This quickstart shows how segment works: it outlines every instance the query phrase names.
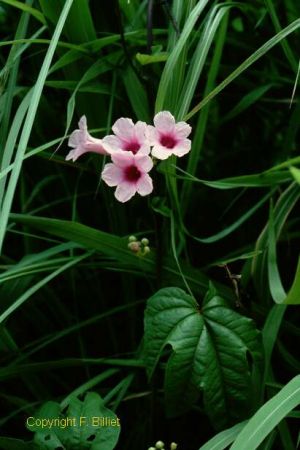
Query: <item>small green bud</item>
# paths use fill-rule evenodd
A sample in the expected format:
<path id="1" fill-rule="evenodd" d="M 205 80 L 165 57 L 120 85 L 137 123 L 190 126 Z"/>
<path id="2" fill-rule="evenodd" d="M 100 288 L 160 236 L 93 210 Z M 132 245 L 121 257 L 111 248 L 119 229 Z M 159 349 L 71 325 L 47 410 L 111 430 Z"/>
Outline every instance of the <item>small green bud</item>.
<path id="1" fill-rule="evenodd" d="M 137 238 L 135 236 L 131 235 L 132 236 L 129 236 L 128 240 L 130 241 L 128 242 L 132 242 L 137 241 Z"/>
<path id="2" fill-rule="evenodd" d="M 128 243 L 128 247 L 132 252 L 136 253 L 140 251 L 140 242 L 136 241 L 135 241 Z"/>
<path id="3" fill-rule="evenodd" d="M 153 447 L 149 447 L 148 450 L 157 450 Z"/>
<path id="4" fill-rule="evenodd" d="M 159 450 L 164 449 L 164 443 L 161 441 L 157 441 L 155 445 L 156 450 L 157 449 L 161 449 Z"/>
<path id="5" fill-rule="evenodd" d="M 149 245 L 149 240 L 147 238 L 143 238 L 141 241 L 142 245 L 147 246 Z"/>
<path id="6" fill-rule="evenodd" d="M 151 247 L 145 246 L 143 250 L 144 252 L 144 254 L 146 254 L 150 252 L 150 248 Z"/>
<path id="7" fill-rule="evenodd" d="M 178 446 L 176 443 L 172 442 L 170 446 L 170 450 L 176 450 Z"/>

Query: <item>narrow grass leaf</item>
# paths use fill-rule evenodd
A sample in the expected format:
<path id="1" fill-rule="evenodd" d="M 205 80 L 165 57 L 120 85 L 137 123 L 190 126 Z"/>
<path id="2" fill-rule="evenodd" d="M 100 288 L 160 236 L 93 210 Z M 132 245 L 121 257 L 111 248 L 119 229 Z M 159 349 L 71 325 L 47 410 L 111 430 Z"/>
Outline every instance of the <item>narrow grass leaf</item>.
<path id="1" fill-rule="evenodd" d="M 197 241 L 204 243 L 213 243 L 220 240 L 224 238 L 233 232 L 237 229 L 253 215 L 271 196 L 273 194 L 273 190 L 267 194 L 258 202 L 238 219 L 238 220 L 227 227 L 221 231 L 214 235 L 206 238 L 201 238 L 191 235 L 191 237 Z"/>
<path id="2" fill-rule="evenodd" d="M 277 33 L 281 31 L 282 29 L 275 7 L 272 1 L 273 0 L 265 0 L 265 4 L 269 13 L 274 26 L 274 28 Z M 281 46 L 286 57 L 292 69 L 296 72 L 297 70 L 297 62 L 295 58 L 291 48 L 287 40 L 286 39 L 281 41 Z"/>
<path id="3" fill-rule="evenodd" d="M 300 258 L 299 256 L 296 272 L 293 283 L 287 296 L 284 301 L 285 304 L 291 305 L 300 304 Z"/>
<path id="4" fill-rule="evenodd" d="M 14 96 L 16 92 L 20 61 L 20 57 L 18 55 L 19 46 L 13 45 L 10 51 L 4 67 L 0 70 L 0 78 L 1 90 L 4 89 L 8 76 L 7 88 L 4 95 L 2 95 L 2 100 L 4 96 L 4 103 L 3 108 L 4 114 L 1 118 L 0 137 L 0 162 L 2 161 L 4 148 L 9 125 L 11 121 L 11 113 Z M 15 37 L 16 39 L 23 38 L 26 36 L 30 15 L 26 13 L 22 13 L 16 30 Z M 28 0 L 25 4 L 31 6 L 33 0 Z"/>
<path id="5" fill-rule="evenodd" d="M 234 108 L 230 111 L 221 119 L 221 123 L 223 124 L 231 120 L 235 117 L 243 112 L 255 103 L 265 95 L 274 85 L 275 84 L 270 83 L 269 84 L 261 86 L 258 87 L 251 91 L 242 98 Z"/>
<path id="6" fill-rule="evenodd" d="M 20 44 L 25 44 L 28 46 L 33 44 L 38 45 L 40 45 L 51 44 L 53 39 L 49 40 L 50 39 L 34 38 L 25 38 L 23 39 L 17 39 L 0 42 L 0 47 L 3 47 L 11 45 Z M 89 54 L 89 51 L 82 46 L 59 40 L 58 39 L 57 46 L 58 47 L 60 47 L 69 49 L 73 49 L 79 51 L 84 54 Z"/>
<path id="7" fill-rule="evenodd" d="M 129 66 L 123 73 L 122 77 L 127 94 L 133 109 L 138 120 L 144 121 L 148 123 L 150 122 L 150 113 L 149 104 L 146 92 L 144 87 L 135 73 L 131 67 Z"/>
<path id="8" fill-rule="evenodd" d="M 204 29 L 200 38 L 199 39 L 199 43 L 195 51 L 191 64 L 191 66 L 186 76 L 185 82 L 182 88 L 181 95 L 178 103 L 180 105 L 177 116 L 180 119 L 186 115 L 188 111 L 204 66 L 207 60 L 207 56 L 217 32 L 220 24 L 231 5 L 220 6 L 218 5 L 212 9 L 208 19 L 206 21 Z"/>
<path id="9" fill-rule="evenodd" d="M 299 184 L 300 184 L 300 169 L 297 168 L 292 166 L 291 168 L 290 166 L 290 171 L 295 181 Z"/>
<path id="10" fill-rule="evenodd" d="M 58 41 L 68 14 L 74 0 L 66 0 L 61 14 L 56 27 L 50 44 L 33 91 L 31 101 L 20 139 L 15 160 L 15 164 L 11 174 L 6 194 L 3 203 L 0 219 L 0 254 L 2 249 L 3 241 L 5 236 L 6 228 L 11 207 L 20 172 L 22 167 L 23 158 L 27 147 L 40 99 L 44 85 Z"/>
<path id="11" fill-rule="evenodd" d="M 24 224 L 65 239 L 76 242 L 86 248 L 101 252 L 112 257 L 126 265 L 127 269 L 132 268 L 136 269 L 141 275 L 153 277 L 157 277 L 156 257 L 156 253 L 154 249 L 144 257 L 140 257 L 128 250 L 127 245 L 128 242 L 127 237 L 124 238 L 74 222 L 48 218 L 17 214 L 11 214 L 11 219 L 16 222 Z M 209 283 L 208 277 L 198 270 L 192 267 L 183 261 L 180 261 L 181 269 L 192 290 L 203 295 L 207 290 Z M 175 281 L 181 285 L 178 269 L 172 258 L 167 257 L 163 259 L 163 264 L 161 269 L 164 282 L 169 284 Z M 221 283 L 215 283 L 218 289 L 226 299 L 232 299 L 232 291 Z"/>
<path id="12" fill-rule="evenodd" d="M 284 301 L 286 297 L 286 293 L 281 281 L 281 278 L 279 272 L 277 260 L 276 243 L 276 237 L 274 223 L 274 215 L 273 206 L 271 205 L 269 218 L 268 233 L 268 272 L 269 286 L 272 297 L 275 302 L 280 304 Z"/>
<path id="13" fill-rule="evenodd" d="M 27 363 L 20 365 L 10 365 L 0 368 L 0 382 L 14 377 L 18 378 L 23 376 L 25 374 L 31 374 L 38 373 L 55 369 L 63 369 L 71 367 L 83 367 L 88 365 L 95 366 L 100 366 L 102 365 L 109 366 L 145 369 L 145 363 L 141 359 L 119 358 L 63 358 L 65 359 L 54 360 L 50 360 L 43 362 L 31 363 Z"/>
<path id="14" fill-rule="evenodd" d="M 16 365 L 23 361 L 25 361 L 31 356 L 55 342 L 62 339 L 70 334 L 77 332 L 83 328 L 87 327 L 117 314 L 120 313 L 124 314 L 127 311 L 137 307 L 145 301 L 141 300 L 124 305 L 112 308 L 106 311 L 85 320 L 77 323 L 60 331 L 57 332 L 53 335 L 48 336 L 44 337 L 37 342 L 32 344 L 29 349 L 23 349 L 23 353 L 12 362 L 11 366 Z"/>
<path id="15" fill-rule="evenodd" d="M 206 133 L 211 104 L 208 104 L 199 114 L 196 126 L 194 129 L 192 145 L 192 150 L 189 154 L 187 168 L 187 172 L 194 175 L 196 172 L 201 154 Z M 204 92 L 204 98 L 212 90 L 216 83 L 217 76 L 220 68 L 221 60 L 226 39 L 228 24 L 229 14 L 226 14 L 220 25 L 212 58 L 208 73 L 207 80 Z M 191 197 L 190 194 L 193 187 L 185 180 L 182 187 L 182 195 L 181 199 L 183 211 L 187 211 Z"/>
<path id="16" fill-rule="evenodd" d="M 297 19 L 269 40 L 249 57 L 235 70 L 222 82 L 212 91 L 197 105 L 185 116 L 184 120 L 187 120 L 196 114 L 200 110 L 210 101 L 241 74 L 259 59 L 272 49 L 275 45 L 279 43 L 283 40 L 289 35 L 295 31 L 300 27 L 300 19 Z"/>
<path id="17" fill-rule="evenodd" d="M 185 45 L 199 17 L 208 3 L 209 0 L 202 0 L 204 1 L 199 1 L 191 13 L 188 19 L 174 48 L 170 54 L 162 74 L 157 94 L 155 109 L 156 112 L 163 110 L 169 84 L 172 78 L 182 51 L 183 51 Z"/>
<path id="18" fill-rule="evenodd" d="M 6 175 L 10 172 L 6 172 L 3 176 L 4 171 L 8 169 L 12 158 L 16 142 L 26 114 L 28 110 L 32 96 L 32 90 L 29 90 L 23 99 L 18 108 L 11 126 L 10 130 L 4 149 L 3 156 L 1 164 L 0 191 L 0 215 L 3 208 L 1 208 L 3 199 L 4 198 L 6 179 Z"/>
<path id="19" fill-rule="evenodd" d="M 243 429 L 229 450 L 255 450 L 269 434 L 280 422 L 289 413 L 300 403 L 300 374 L 290 381 L 282 388 L 280 392 L 273 397 L 256 412 Z"/>
<path id="20" fill-rule="evenodd" d="M 198 449 L 201 450 L 224 450 L 234 441 L 241 431 L 244 428 L 248 421 L 244 421 L 237 424 L 232 427 L 225 430 L 219 433 Z"/>
<path id="21" fill-rule="evenodd" d="M 268 232 L 268 225 L 267 223 L 257 240 L 255 250 L 259 253 L 253 258 L 251 271 L 256 289 L 259 296 L 266 301 L 269 295 L 268 282 L 268 264 L 267 257 L 268 253 L 267 250 L 269 237 Z M 280 196 L 274 207 L 273 215 L 274 217 L 274 226 L 276 239 L 278 239 L 282 229 L 289 215 L 295 206 L 300 196 L 300 191 L 299 186 L 295 183 L 291 183 Z"/>
<path id="22" fill-rule="evenodd" d="M 2 4 L 3 3 L 7 4 L 23 11 L 31 15 L 45 26 L 46 22 L 43 14 L 38 10 L 30 6 L 23 2 L 15 0 L 0 0 Z"/>
<path id="23" fill-rule="evenodd" d="M 291 181 L 292 177 L 289 171 L 267 171 L 257 174 L 248 175 L 244 175 L 236 177 L 232 177 L 216 180 L 208 180 L 200 179 L 178 167 L 176 167 L 177 171 L 184 174 L 184 176 L 173 175 L 180 179 L 183 179 L 187 181 L 199 183 L 215 189 L 222 189 L 224 190 L 237 188 L 248 187 L 256 188 L 263 187 L 272 186 Z M 164 169 L 159 169 L 160 172 L 166 173 Z"/>
<path id="24" fill-rule="evenodd" d="M 59 268 L 31 287 L 23 294 L 9 307 L 0 315 L 0 324 L 2 323 L 15 311 L 26 301 L 36 292 L 48 283 L 57 276 L 66 270 L 72 267 L 91 255 L 90 251 L 79 257 L 73 258 L 67 263 Z"/>
<path id="25" fill-rule="evenodd" d="M 262 383 L 261 398 L 263 398 L 263 395 L 266 381 L 267 381 L 269 373 L 272 354 L 280 329 L 284 315 L 286 311 L 286 306 L 282 305 L 273 305 L 269 312 L 262 331 L 263 345 L 264 350 L 265 366 L 264 375 Z"/>

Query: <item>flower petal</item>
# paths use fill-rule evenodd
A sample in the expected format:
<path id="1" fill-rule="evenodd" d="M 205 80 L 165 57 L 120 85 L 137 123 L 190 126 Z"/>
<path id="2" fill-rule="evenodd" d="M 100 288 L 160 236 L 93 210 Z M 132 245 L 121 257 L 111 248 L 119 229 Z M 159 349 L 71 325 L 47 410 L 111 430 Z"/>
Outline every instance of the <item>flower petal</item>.
<path id="1" fill-rule="evenodd" d="M 128 201 L 129 200 L 135 195 L 136 191 L 136 187 L 134 183 L 124 182 L 122 182 L 122 183 L 118 185 L 116 190 L 115 192 L 115 196 L 117 200 L 123 203 Z"/>
<path id="2" fill-rule="evenodd" d="M 69 152 L 65 159 L 68 161 L 68 160 L 72 160 L 74 162 L 81 156 L 88 151 L 82 146 L 79 146 Z"/>
<path id="3" fill-rule="evenodd" d="M 172 151 L 173 154 L 179 157 L 180 157 L 188 153 L 191 149 L 191 140 L 187 139 L 185 139 L 178 143 L 177 145 Z"/>
<path id="4" fill-rule="evenodd" d="M 76 147 L 82 142 L 84 142 L 85 138 L 83 135 L 83 131 L 77 129 L 72 132 L 68 140 L 68 146 L 71 147 Z"/>
<path id="5" fill-rule="evenodd" d="M 162 111 L 155 115 L 154 120 L 154 124 L 156 128 L 160 131 L 165 132 L 172 131 L 175 125 L 175 119 L 172 114 L 168 111 Z"/>
<path id="6" fill-rule="evenodd" d="M 87 131 L 87 120 L 85 115 L 83 115 L 80 119 L 78 123 L 79 129 L 83 131 Z"/>
<path id="7" fill-rule="evenodd" d="M 160 136 L 158 131 L 157 130 L 154 126 L 148 125 L 147 128 L 146 133 L 147 141 L 148 141 L 150 145 L 154 145 L 157 143 L 159 143 L 159 136 Z"/>
<path id="8" fill-rule="evenodd" d="M 191 126 L 187 124 L 188 123 L 181 121 L 183 122 L 178 122 L 175 126 L 175 131 L 177 138 L 182 139 L 184 139 L 188 137 L 192 130 Z"/>
<path id="9" fill-rule="evenodd" d="M 72 160 L 74 163 L 76 160 L 77 159 L 75 150 L 71 150 L 67 155 L 65 159 L 65 160 L 69 161 L 70 160 Z"/>
<path id="10" fill-rule="evenodd" d="M 149 155 L 151 148 L 150 150 L 150 145 L 148 143 L 144 143 L 146 144 L 143 144 L 137 152 L 136 154 L 141 155 Z"/>
<path id="11" fill-rule="evenodd" d="M 121 139 L 128 140 L 132 137 L 134 125 L 132 120 L 128 118 L 119 118 L 112 127 L 113 133 Z"/>
<path id="12" fill-rule="evenodd" d="M 118 151 L 111 153 L 111 157 L 115 165 L 121 168 L 124 168 L 132 164 L 134 160 L 134 156 L 132 152 L 130 151 L 125 151 L 119 150 L 121 151 Z"/>
<path id="13" fill-rule="evenodd" d="M 134 128 L 135 136 L 138 142 L 142 144 L 143 143 L 145 142 L 146 138 L 147 125 L 145 122 L 139 121 L 134 125 Z"/>
<path id="14" fill-rule="evenodd" d="M 122 149 L 122 142 L 120 138 L 114 135 L 107 135 L 109 136 L 105 136 L 102 141 L 103 145 L 103 146 L 108 153 L 111 153 Z"/>
<path id="15" fill-rule="evenodd" d="M 153 185 L 151 177 L 147 174 L 145 174 L 141 176 L 141 177 L 138 181 L 136 187 L 137 187 L 137 191 L 141 196 L 145 196 L 149 194 L 153 191 Z"/>
<path id="16" fill-rule="evenodd" d="M 164 160 L 171 156 L 173 152 L 160 145 L 155 145 L 152 150 L 152 156 L 158 159 Z"/>
<path id="17" fill-rule="evenodd" d="M 149 156 L 139 153 L 135 156 L 135 161 L 137 168 L 144 172 L 149 172 L 153 167 L 153 163 L 152 159 Z"/>
<path id="18" fill-rule="evenodd" d="M 116 186 L 123 181 L 123 173 L 122 169 L 111 163 L 107 163 L 109 164 L 106 164 L 102 172 L 101 177 L 105 182 L 108 186 Z"/>
<path id="19" fill-rule="evenodd" d="M 90 136 L 89 135 L 89 140 L 85 143 L 85 147 L 86 151 L 98 153 L 98 154 L 107 155 L 108 153 L 105 149 L 103 145 L 103 141 L 100 139 L 94 138 Z"/>

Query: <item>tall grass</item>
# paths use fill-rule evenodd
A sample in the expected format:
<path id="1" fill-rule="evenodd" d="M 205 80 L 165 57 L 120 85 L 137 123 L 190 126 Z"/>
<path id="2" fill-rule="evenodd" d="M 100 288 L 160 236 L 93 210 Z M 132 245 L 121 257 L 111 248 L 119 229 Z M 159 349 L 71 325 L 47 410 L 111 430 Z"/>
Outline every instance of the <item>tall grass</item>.
<path id="1" fill-rule="evenodd" d="M 71 430 L 49 435 L 25 428 L 26 416 L 64 414 L 75 406 L 88 409 L 92 401 L 97 414 L 116 414 L 121 420 L 121 436 L 100 435 L 99 445 L 83 439 L 78 448 L 107 449 L 146 449 L 155 441 L 178 442 L 178 449 L 256 449 L 296 449 L 299 396 L 299 364 L 294 343 L 299 337 L 300 270 L 299 261 L 299 108 L 297 43 L 300 25 L 300 6 L 290 0 L 245 2 L 198 0 L 163 2 L 118 0 L 107 10 L 94 0 L 0 1 L 1 42 L 0 103 L 0 288 L 1 426 L 0 449 L 58 449 L 62 442 L 72 442 Z M 151 123 L 154 114 L 167 109 L 179 120 L 186 120 L 192 125 L 192 150 L 186 158 L 171 158 L 155 165 L 155 190 L 149 198 L 136 198 L 122 206 L 99 177 L 105 161 L 90 153 L 74 163 L 66 162 L 67 140 L 82 115 L 86 115 L 91 133 L 98 138 L 110 133 L 114 121 L 122 116 Z M 127 248 L 130 234 L 150 240 L 150 253 L 140 257 Z M 235 377 L 242 373 L 249 386 L 232 393 Z M 209 402 L 213 392 L 219 392 L 221 379 L 225 393 L 219 402 Z M 218 375 L 211 370 L 219 354 Z M 188 358 L 197 337 L 194 358 Z M 158 365 L 153 377 L 146 379 L 146 372 L 151 373 Z M 187 397 L 178 402 L 179 393 Z"/>

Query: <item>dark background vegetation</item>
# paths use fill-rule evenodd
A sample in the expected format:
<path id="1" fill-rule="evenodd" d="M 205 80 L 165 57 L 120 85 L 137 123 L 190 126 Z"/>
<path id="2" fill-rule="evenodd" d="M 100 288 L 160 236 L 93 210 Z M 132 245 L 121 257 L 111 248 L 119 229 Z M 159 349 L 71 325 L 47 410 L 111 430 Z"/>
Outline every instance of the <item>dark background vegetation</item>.
<path id="1" fill-rule="evenodd" d="M 1 435 L 28 440 L 33 436 L 24 428 L 24 419 L 47 400 L 60 400 L 70 392 L 108 367 L 97 363 L 84 363 L 86 358 L 136 358 L 143 332 L 143 314 L 147 298 L 160 287 L 169 284 L 161 273 L 158 258 L 157 276 L 150 277 L 104 254 L 96 253 L 42 287 L 2 325 L 1 352 Z M 147 2 L 135 24 L 130 21 L 133 13 L 125 1 L 101 2 L 87 1 L 92 26 L 87 26 L 86 8 L 77 26 L 75 16 L 69 17 L 60 41 L 78 45 L 114 34 L 123 36 L 116 42 L 95 51 L 91 50 L 75 62 L 48 76 L 31 134 L 28 151 L 65 135 L 67 102 L 79 80 L 95 61 L 111 57 L 110 69 L 88 83 L 77 93 L 75 111 L 69 132 L 76 128 L 80 115 L 87 114 L 89 127 L 97 138 L 107 134 L 117 117 L 128 117 L 139 120 L 132 91 L 126 87 L 125 71 L 131 69 L 142 85 L 148 98 L 150 118 L 154 116 L 154 104 L 164 62 L 142 65 L 136 59 L 136 53 L 147 54 Z M 293 68 L 280 44 L 275 47 L 212 100 L 202 148 L 194 174 L 200 179 L 213 180 L 262 172 L 299 154 L 299 94 L 297 90 L 291 108 L 290 101 L 296 77 L 299 35 L 298 30 L 287 38 L 296 64 Z M 148 238 L 158 253 L 172 257 L 169 220 L 157 211 L 156 205 L 163 203 L 171 207 L 163 173 L 154 174 L 156 186 L 150 199 L 136 198 L 126 205 L 118 204 L 109 188 L 101 183 L 100 176 L 103 161 L 93 155 L 86 155 L 74 164 L 65 162 L 67 139 L 55 154 L 57 144 L 24 161 L 11 212 L 76 221 L 121 237 L 137 233 Z M 240 313 L 254 319 L 257 326 L 261 330 L 273 304 L 268 287 L 259 292 L 249 273 L 249 261 L 238 257 L 254 250 L 258 237 L 269 218 L 269 202 L 265 203 L 250 219 L 226 238 L 211 244 L 198 243 L 192 236 L 206 237 L 226 228 L 262 198 L 269 188 L 219 190 L 194 183 L 183 208 L 186 212 L 184 223 L 190 234 L 184 236 L 181 258 L 213 279 L 232 288 L 232 284 L 220 262 L 234 259 L 229 265 L 231 273 L 247 273 L 242 285 Z M 157 439 L 178 442 L 183 450 L 195 450 L 215 433 L 215 427 L 209 421 L 200 401 L 187 415 L 172 419 L 165 418 L 163 398 L 163 370 L 159 368 L 152 382 L 148 383 L 144 368 L 121 367 L 119 371 L 94 389 L 104 397 L 124 378 L 134 372 L 135 377 L 120 399 L 112 398 L 109 403 L 121 418 L 122 432 L 117 449 L 146 449 Z M 267 3 L 258 0 L 244 2 L 243 8 L 233 8 L 230 12 L 223 53 L 216 81 L 216 85 L 276 33 Z M 39 253 L 64 240 L 10 220 L 0 263 L 3 274 L 28 255 Z M 292 305 L 286 313 L 275 345 L 272 360 L 273 384 L 283 385 L 299 371 L 297 352 L 299 309 Z M 283 282 L 287 290 L 293 280 L 299 251 L 299 206 L 295 205 L 284 226 L 277 245 L 277 260 Z M 35 84 L 47 48 L 46 44 L 32 43 L 21 57 L 8 128 L 24 94 Z M 1 313 L 48 272 L 38 270 L 0 284 Z M 173 27 L 167 9 L 171 11 L 172 2 L 153 1 L 153 51 L 167 51 L 168 30 Z M 14 40 L 21 12 L 8 4 L 0 3 L 1 41 Z M 43 12 L 47 25 L 40 38 L 50 39 L 63 1 L 33 1 L 33 6 Z M 38 350 L 38 344 L 70 327 L 122 305 L 128 305 L 127 309 L 85 326 Z M 273 5 L 282 28 L 300 17 L 300 3 L 274 0 Z M 214 51 L 213 45 L 190 107 L 201 101 Z M 25 38 L 32 36 L 42 24 L 30 17 Z M 198 39 L 199 23 L 189 47 L 188 66 Z M 5 68 L 11 45 L 1 47 L 1 66 Z M 288 419 L 290 438 L 297 441 L 295 419 Z M 51 361 L 78 359 L 62 368 L 52 367 Z M 1 91 L 5 93 L 9 71 L 1 72 Z M 287 185 L 279 185 L 272 198 L 275 203 Z M 59 45 L 54 58 L 54 62 L 68 50 Z M 140 34 L 133 38 L 128 37 L 128 32 L 140 29 Z M 256 99 L 257 88 L 267 86 L 263 94 Z M 198 119 L 196 115 L 189 120 L 194 130 Z M 272 448 L 283 448 L 280 436 Z M 186 171 L 186 159 L 176 163 Z M 275 388 L 268 387 L 266 396 L 274 394 Z M 44 367 L 34 368 L 32 363 L 44 363 Z M 250 104 L 242 103 L 250 93 Z M 14 373 L 4 370 L 14 366 Z M 27 352 L 36 349 L 31 356 L 26 356 Z M 204 294 L 197 293 L 200 303 Z M 178 179 L 179 192 L 183 182 Z M 1 136 L 4 140 L 8 127 Z"/>

